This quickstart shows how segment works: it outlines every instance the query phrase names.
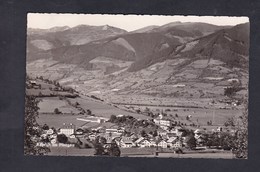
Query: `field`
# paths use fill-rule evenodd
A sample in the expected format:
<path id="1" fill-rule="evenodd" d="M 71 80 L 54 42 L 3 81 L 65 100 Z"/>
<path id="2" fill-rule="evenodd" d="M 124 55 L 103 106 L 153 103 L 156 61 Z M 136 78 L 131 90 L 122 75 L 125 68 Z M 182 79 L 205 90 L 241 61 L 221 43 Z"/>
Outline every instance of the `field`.
<path id="1" fill-rule="evenodd" d="M 144 119 L 151 118 L 141 114 L 129 112 L 120 109 L 116 107 L 112 106 L 100 101 L 97 101 L 93 99 L 86 96 L 81 95 L 81 98 L 69 99 L 72 103 L 75 103 L 77 101 L 83 109 L 90 109 L 94 115 L 99 116 L 110 118 L 111 115 L 120 115 L 118 114 L 126 115 L 130 115 L 138 119 Z"/>
<path id="2" fill-rule="evenodd" d="M 231 159 L 234 157 L 233 156 L 231 152 L 224 152 L 218 151 L 220 152 L 210 153 L 187 153 L 183 154 L 165 153 L 159 153 L 158 157 L 163 158 L 220 158 Z M 94 156 L 94 149 L 87 149 L 69 148 L 57 147 L 53 147 L 52 146 L 51 151 L 48 155 L 53 156 Z M 155 154 L 155 150 L 150 148 L 121 148 L 121 157 L 156 157 Z"/>
<path id="3" fill-rule="evenodd" d="M 219 126 L 223 126 L 226 121 L 230 118 L 242 115 L 243 110 L 235 109 L 216 109 L 194 108 L 178 108 L 168 107 L 146 106 L 132 106 L 143 110 L 147 107 L 154 113 L 159 113 L 162 111 L 169 110 L 166 112 L 168 116 L 173 116 L 173 119 L 187 125 L 188 126 L 193 123 L 200 126 L 201 128 L 205 128 L 208 130 L 215 129 Z M 64 123 L 74 123 L 77 127 L 82 126 L 84 122 L 76 120 L 77 117 L 82 117 L 82 115 L 76 115 L 79 111 L 75 108 L 71 106 L 64 100 L 60 100 L 56 97 L 52 98 L 43 98 L 39 105 L 40 109 L 39 111 L 40 113 L 38 120 L 39 124 L 47 124 L 54 127 L 60 127 Z M 117 115 L 121 114 L 126 115 L 130 115 L 138 119 L 149 119 L 150 117 L 141 114 L 129 112 L 107 104 L 103 102 L 95 100 L 85 96 L 81 96 L 81 97 L 73 99 L 68 97 L 68 100 L 72 103 L 78 102 L 82 108 L 86 110 L 90 109 L 92 113 L 98 116 L 106 117 L 108 118 L 112 115 Z M 53 114 L 54 108 L 59 108 L 59 110 L 66 114 L 58 114 L 60 115 Z M 208 127 L 207 122 L 212 120 L 212 125 Z M 190 120 L 185 119 L 188 115 L 192 115 L 191 116 Z M 45 114 L 49 112 L 51 114 Z M 123 107 L 122 105 L 118 107 Z"/>
<path id="4" fill-rule="evenodd" d="M 39 103 L 39 109 L 40 107 L 39 112 L 42 113 L 53 113 L 55 108 L 57 108 L 63 113 L 68 113 L 72 114 L 75 113 L 75 114 L 79 112 L 80 111 L 75 108 L 71 106 L 64 100 L 59 100 L 59 98 L 55 97 L 51 97 L 53 98 L 43 98 Z"/>
<path id="5" fill-rule="evenodd" d="M 165 112 L 166 114 L 174 116 L 176 121 L 177 120 L 181 122 L 186 123 L 188 124 L 192 122 L 201 126 L 207 126 L 207 123 L 210 119 L 213 123 L 214 126 L 222 125 L 226 122 L 228 118 L 232 117 L 236 117 L 242 115 L 243 111 L 238 109 L 214 109 L 194 108 L 186 108 L 158 107 L 150 107 L 148 106 L 152 111 L 156 113 L 161 112 L 161 110 L 169 109 L 170 111 Z M 192 116 L 189 122 L 186 118 L 189 114 L 190 115 Z M 175 117 L 177 113 L 178 117 Z"/>
<path id="6" fill-rule="evenodd" d="M 60 128 L 63 124 L 64 123 L 68 124 L 71 123 L 75 125 L 77 127 L 79 127 L 86 123 L 87 122 L 76 120 L 77 117 L 82 117 L 82 115 L 76 115 L 60 114 L 61 115 L 53 114 L 41 114 L 40 114 L 38 119 L 37 117 L 37 122 L 41 125 L 47 124 L 48 126 L 56 128 Z"/>
<path id="7" fill-rule="evenodd" d="M 55 95 L 61 95 L 65 96 L 71 93 L 59 91 L 50 91 L 50 88 L 55 85 L 46 83 L 38 79 L 37 83 L 41 85 L 41 89 L 29 89 L 28 94 L 38 95 L 40 92 L 47 97 L 40 97 L 39 110 L 40 116 L 37 121 L 41 124 L 47 124 L 54 127 L 59 127 L 64 123 L 72 123 L 79 127 L 85 123 L 75 119 L 82 116 L 80 114 L 80 109 L 71 105 L 79 104 L 79 107 L 86 111 L 89 110 L 96 116 L 100 116 L 108 118 L 112 115 L 129 115 L 139 119 L 151 119 L 151 117 L 136 112 L 139 108 L 143 113 L 147 107 L 149 111 L 155 114 L 163 112 L 170 116 L 173 120 L 181 123 L 186 126 L 190 126 L 192 123 L 208 130 L 215 129 L 219 126 L 223 126 L 228 119 L 228 118 L 240 116 L 243 112 L 243 107 L 241 106 L 234 107 L 225 105 L 225 104 L 218 101 L 214 104 L 210 103 L 215 99 L 211 98 L 203 98 L 169 97 L 165 97 L 146 95 L 128 94 L 130 95 L 120 94 L 116 94 L 111 97 L 111 101 L 101 101 L 82 94 L 78 97 L 73 98 L 63 97 L 65 98 L 53 97 L 48 97 L 52 93 Z M 53 113 L 57 107 L 62 114 L 57 115 Z M 210 127 L 207 123 L 212 120 L 212 124 Z M 187 116 L 192 116 L 188 121 L 186 118 Z M 220 107 L 228 107 L 225 109 L 220 109 Z M 174 89 L 183 89 L 181 88 L 171 88 Z M 108 103 L 110 102 L 115 102 L 115 104 Z"/>

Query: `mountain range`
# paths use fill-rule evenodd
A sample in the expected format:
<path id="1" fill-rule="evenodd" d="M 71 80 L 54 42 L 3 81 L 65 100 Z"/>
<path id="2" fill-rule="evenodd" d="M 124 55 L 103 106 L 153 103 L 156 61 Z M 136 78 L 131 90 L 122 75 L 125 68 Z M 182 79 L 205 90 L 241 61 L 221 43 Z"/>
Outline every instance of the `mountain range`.
<path id="1" fill-rule="evenodd" d="M 167 101 L 171 104 L 173 99 L 181 98 L 190 99 L 215 99 L 219 97 L 223 97 L 223 88 L 232 84 L 230 81 L 236 79 L 243 87 L 247 88 L 248 79 L 249 45 L 249 23 L 240 24 L 235 26 L 218 26 L 206 23 L 178 22 L 174 22 L 161 26 L 150 26 L 129 32 L 122 29 L 107 25 L 99 26 L 80 25 L 72 28 L 66 26 L 47 29 L 36 29 L 28 28 L 27 33 L 27 70 L 28 74 L 36 76 L 40 75 L 50 79 L 56 80 L 65 85 L 71 86 L 87 94 L 94 94 L 108 101 L 113 102 L 122 101 L 122 96 L 127 103 L 133 101 L 133 97 L 137 97 L 134 102 L 144 102 L 140 95 L 145 96 L 146 100 L 152 102 L 154 96 Z"/>

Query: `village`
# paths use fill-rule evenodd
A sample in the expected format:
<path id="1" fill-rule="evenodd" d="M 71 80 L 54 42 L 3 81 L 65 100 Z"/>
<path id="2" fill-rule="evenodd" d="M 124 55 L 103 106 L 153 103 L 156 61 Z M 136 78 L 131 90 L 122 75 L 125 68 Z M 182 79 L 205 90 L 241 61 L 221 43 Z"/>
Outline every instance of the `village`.
<path id="1" fill-rule="evenodd" d="M 143 129 L 139 134 L 132 132 L 127 132 L 126 128 L 111 124 L 111 119 L 105 119 L 102 117 L 95 117 L 77 118 L 77 120 L 82 120 L 91 123 L 97 124 L 96 127 L 90 128 L 76 128 L 74 124 L 64 124 L 58 129 L 48 127 L 47 125 L 43 126 L 43 133 L 41 136 L 42 141 L 37 143 L 39 146 L 60 147 L 75 147 L 81 149 L 95 148 L 96 139 L 103 140 L 104 147 L 109 146 L 113 141 L 117 144 L 119 148 L 139 148 L 139 152 L 141 148 L 152 148 L 156 153 L 161 152 L 182 153 L 186 150 L 202 151 L 210 150 L 231 150 L 227 143 L 223 143 L 209 139 L 220 139 L 222 135 L 227 133 L 223 131 L 222 127 L 217 127 L 216 130 L 208 131 L 199 129 L 193 130 L 188 130 L 180 126 L 175 126 L 169 119 L 165 119 L 161 114 L 159 117 L 151 121 L 157 129 L 153 131 L 155 132 L 145 133 Z M 124 116 L 119 115 L 114 118 L 120 119 L 124 118 Z M 211 136 L 217 136 L 214 138 Z M 85 156 L 91 156 L 90 154 Z"/>
<path id="2" fill-rule="evenodd" d="M 164 108 L 154 110 L 147 107 L 141 109 L 132 108 L 132 112 L 136 113 L 141 117 L 124 114 L 103 115 L 95 114 L 89 109 L 82 108 L 80 103 L 76 101 L 80 95 L 73 89 L 63 87 L 58 83 L 38 77 L 34 79 L 29 80 L 27 84 L 27 89 L 41 100 L 50 97 L 59 97 L 55 102 L 62 101 L 77 110 L 77 114 L 70 112 L 66 113 L 62 108 L 57 108 L 58 106 L 53 105 L 54 110 L 48 113 L 40 111 L 40 116 L 48 115 L 57 119 L 60 124 L 64 116 L 71 116 L 70 120 L 62 123 L 62 125 L 57 125 L 53 126 L 47 122 L 52 120 L 50 119 L 43 121 L 36 129 L 41 131 L 41 135 L 39 140 L 37 140 L 37 146 L 49 147 L 51 150 L 64 149 L 67 151 L 71 149 L 84 152 L 84 150 L 95 150 L 82 155 L 85 156 L 104 155 L 102 153 L 98 154 L 100 146 L 96 146 L 100 144 L 103 151 L 115 144 L 117 148 L 122 151 L 124 156 L 139 156 L 142 151 L 144 155 L 151 154 L 158 157 L 164 153 L 168 153 L 172 155 L 179 154 L 216 153 L 231 153 L 232 149 L 232 140 L 236 131 L 232 119 L 227 120 L 224 124 L 212 125 L 212 120 L 208 120 L 206 126 L 200 126 L 197 118 L 193 116 L 196 112 L 187 108 L 181 109 L 185 112 L 185 116 L 180 116 L 181 110 L 175 108 Z M 92 100 L 98 102 L 104 102 L 96 97 L 91 96 Z M 237 107 L 236 104 L 230 102 L 229 106 Z M 46 108 L 52 108 L 49 101 Z M 129 149 L 131 153 L 123 153 Z M 128 111 L 131 106 L 126 106 Z M 120 156 L 119 152 L 116 156 Z"/>

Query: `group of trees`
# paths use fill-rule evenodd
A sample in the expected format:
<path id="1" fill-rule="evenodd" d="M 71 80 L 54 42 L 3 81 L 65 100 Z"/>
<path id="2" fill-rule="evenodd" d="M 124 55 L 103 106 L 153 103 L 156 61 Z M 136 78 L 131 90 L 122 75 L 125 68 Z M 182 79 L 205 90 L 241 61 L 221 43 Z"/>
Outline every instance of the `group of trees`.
<path id="1" fill-rule="evenodd" d="M 118 117 L 114 115 L 111 115 L 109 121 L 109 122 L 118 124 L 119 126 L 122 125 L 126 125 L 130 127 L 128 128 L 139 127 L 145 128 L 148 127 L 156 127 L 156 126 L 153 121 L 147 120 L 138 120 L 132 116 L 122 116 Z"/>
<path id="2" fill-rule="evenodd" d="M 43 155 L 49 152 L 51 150 L 50 149 L 44 146 L 38 146 L 37 144 L 41 139 L 41 135 L 43 130 L 41 128 L 37 122 L 36 119 L 38 116 L 38 112 L 39 108 L 38 106 L 39 100 L 36 99 L 36 97 L 27 95 L 25 97 L 25 107 L 24 126 L 24 153 L 27 155 Z"/>
<path id="3" fill-rule="evenodd" d="M 241 83 L 237 81 L 233 81 L 230 87 L 225 88 L 224 91 L 224 95 L 229 97 L 233 97 L 236 93 L 237 92 L 243 89 L 241 86 Z"/>
<path id="4" fill-rule="evenodd" d="M 110 144 L 106 144 L 107 140 L 103 137 L 98 136 L 95 140 L 94 143 L 95 152 L 94 155 L 101 156 L 105 156 L 103 155 L 110 156 L 114 156 L 119 157 L 121 153 L 120 149 L 115 140 L 112 140 Z"/>
<path id="5" fill-rule="evenodd" d="M 235 140 L 234 136 L 229 133 L 212 133 L 210 134 L 204 134 L 202 138 L 202 144 L 209 147 L 215 147 L 222 148 L 226 150 L 231 150 L 234 145 L 233 142 L 234 138 Z"/>
<path id="6" fill-rule="evenodd" d="M 244 113 L 239 117 L 235 126 L 236 130 L 235 134 L 234 135 L 234 145 L 232 149 L 234 154 L 235 154 L 237 158 L 247 158 L 248 156 L 248 109 L 246 106 L 246 109 Z M 247 103 L 246 104 L 247 106 Z"/>
<path id="7" fill-rule="evenodd" d="M 57 141 L 60 143 L 64 143 L 65 145 L 68 141 L 68 137 L 64 134 L 60 134 L 58 135 L 57 136 Z"/>
<path id="8" fill-rule="evenodd" d="M 46 83 L 51 84 L 52 84 L 56 87 L 53 88 L 51 87 L 48 89 L 56 91 L 66 91 L 72 94 L 76 92 L 76 90 L 70 87 L 64 87 L 59 84 L 59 82 L 47 79 L 48 78 L 43 78 L 43 76 L 38 76 L 35 78 L 43 81 Z"/>

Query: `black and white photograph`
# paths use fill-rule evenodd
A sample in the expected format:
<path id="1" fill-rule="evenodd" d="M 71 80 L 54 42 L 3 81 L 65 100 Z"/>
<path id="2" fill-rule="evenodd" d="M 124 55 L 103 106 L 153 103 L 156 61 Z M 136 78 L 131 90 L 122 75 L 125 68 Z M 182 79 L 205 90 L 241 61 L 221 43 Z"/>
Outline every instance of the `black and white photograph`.
<path id="1" fill-rule="evenodd" d="M 24 130 L 24 155 L 114 157 L 183 158 L 248 159 L 248 93 L 249 71 L 249 37 L 250 26 L 248 17 L 220 16 L 143 15 L 100 14 L 44 13 L 27 13 L 26 68 Z"/>

